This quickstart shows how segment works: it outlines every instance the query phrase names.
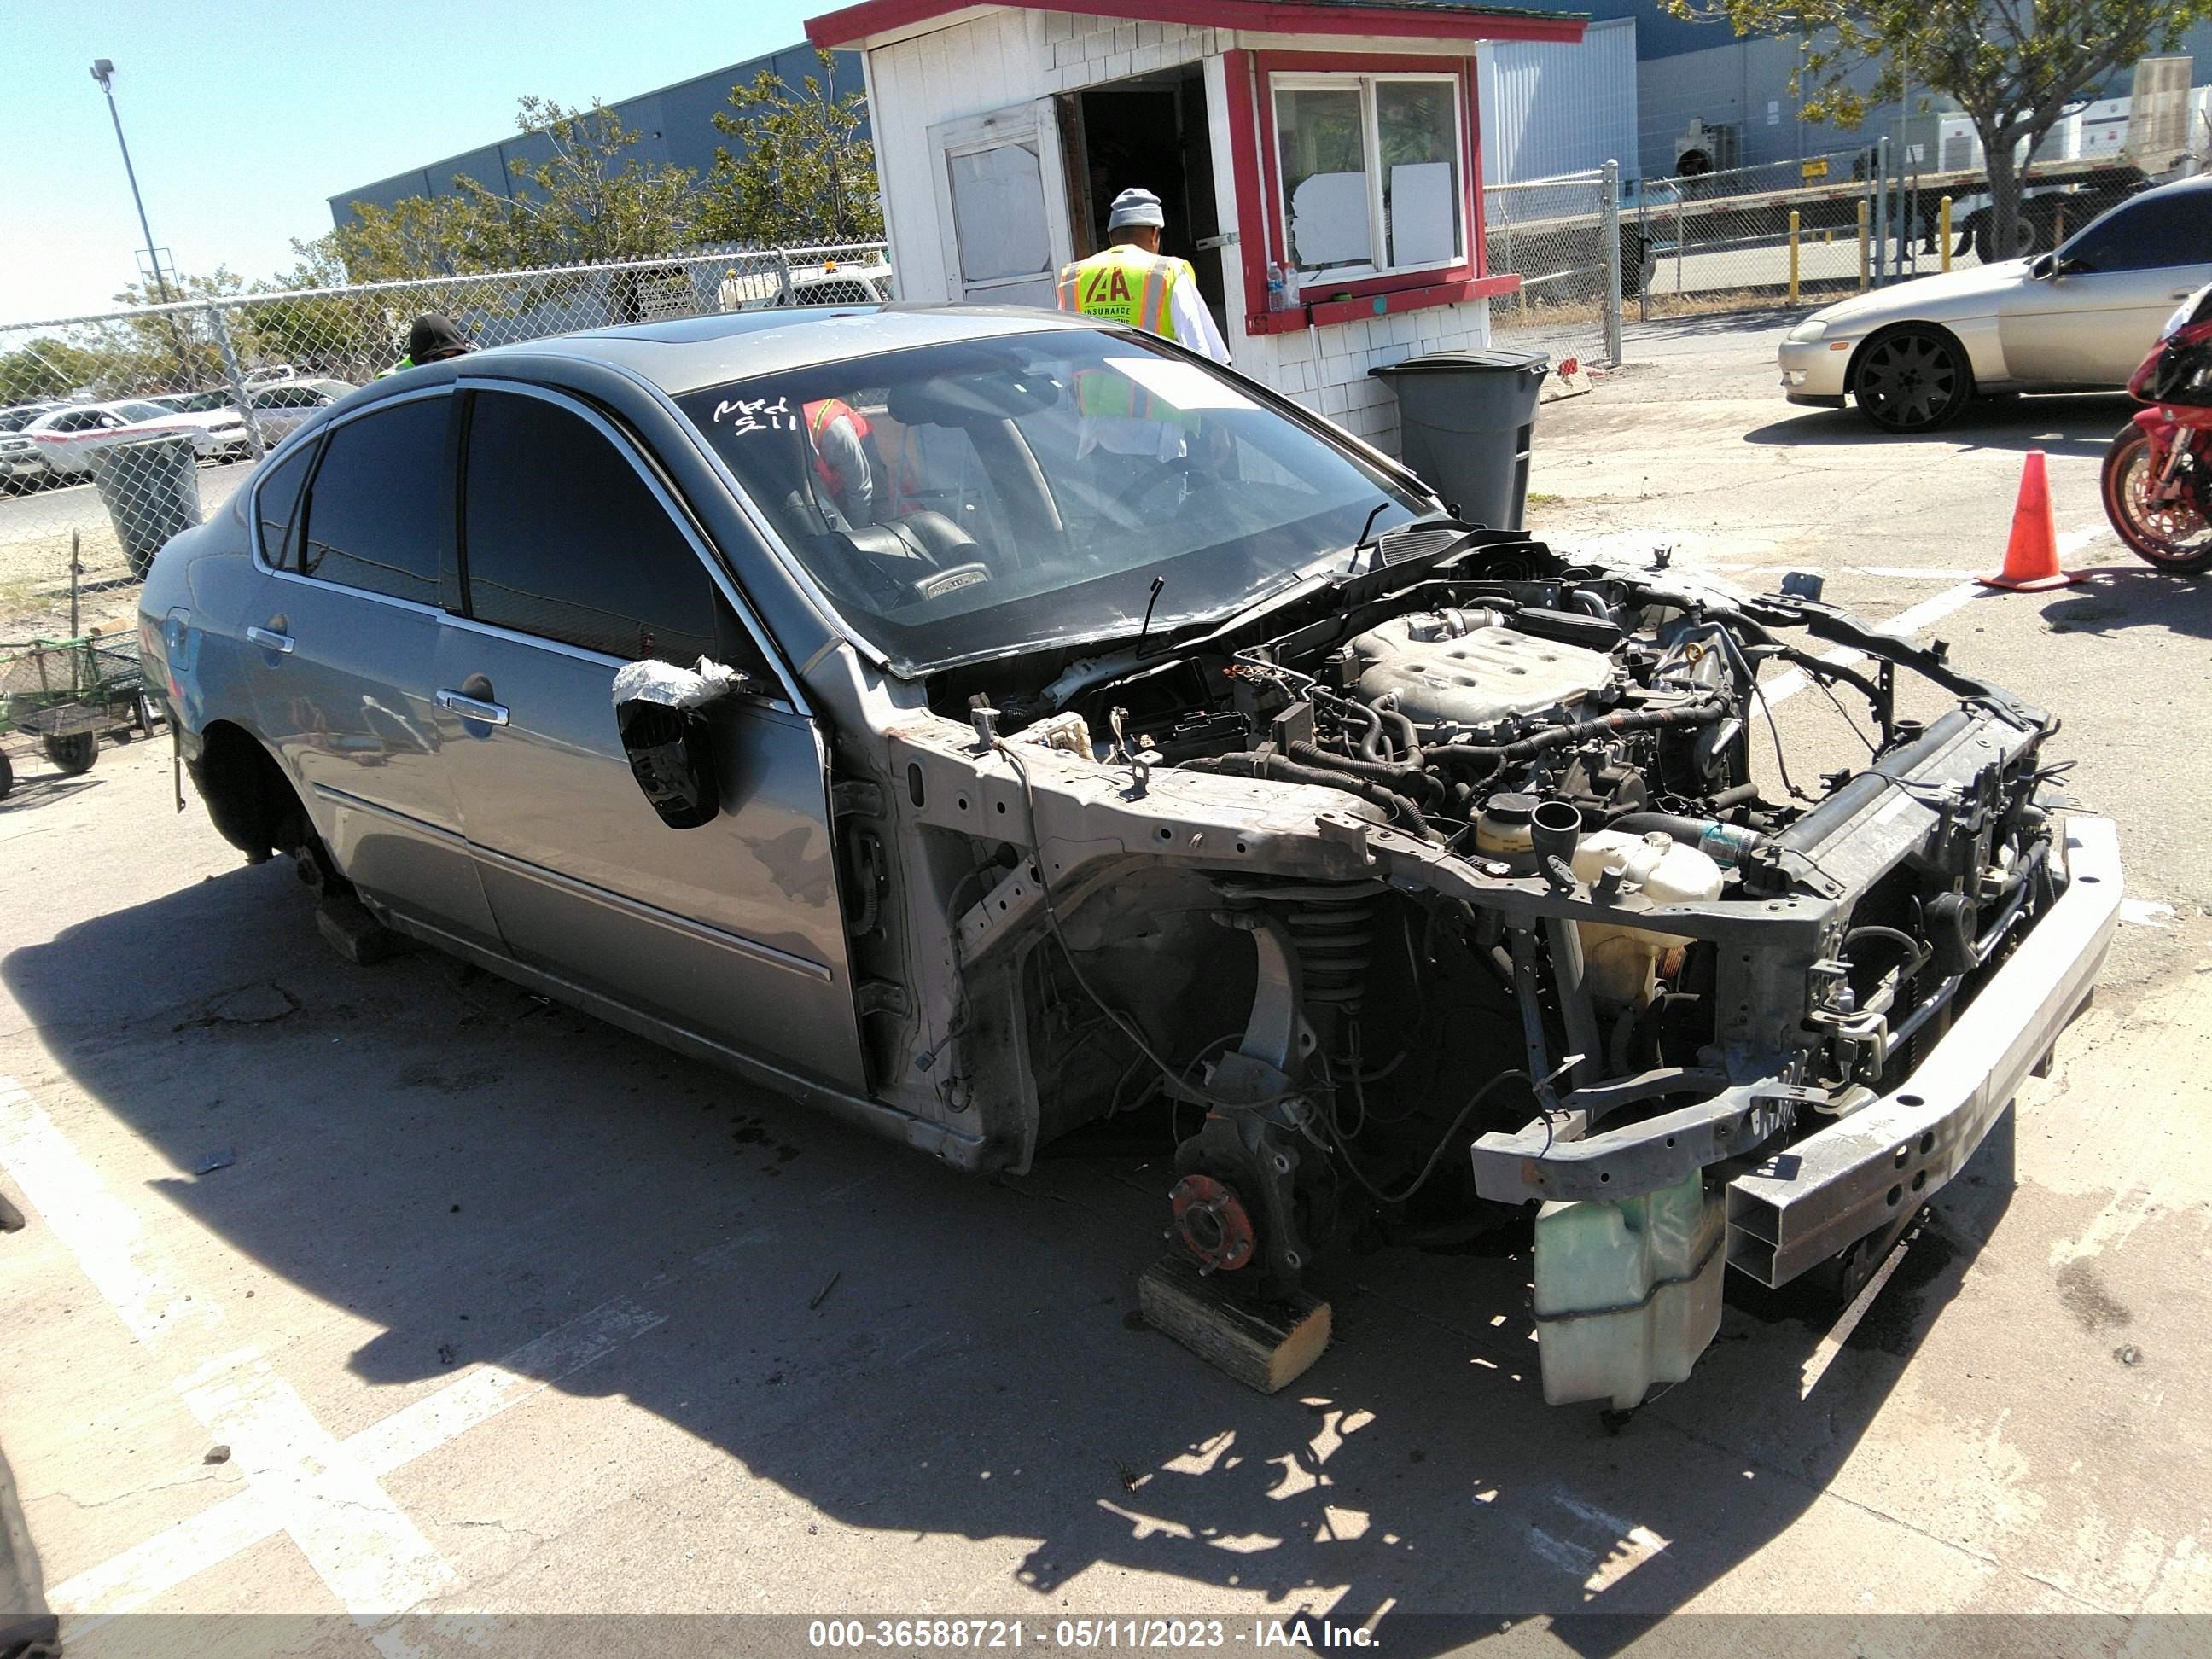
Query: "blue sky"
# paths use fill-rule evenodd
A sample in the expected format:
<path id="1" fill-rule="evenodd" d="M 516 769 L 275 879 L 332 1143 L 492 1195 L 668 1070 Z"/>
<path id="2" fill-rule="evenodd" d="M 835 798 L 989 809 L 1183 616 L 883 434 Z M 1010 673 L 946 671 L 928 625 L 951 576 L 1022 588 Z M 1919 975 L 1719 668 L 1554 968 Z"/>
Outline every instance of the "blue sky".
<path id="1" fill-rule="evenodd" d="M 644 5 L 579 0 L 320 0 L 282 4 L 214 0 L 81 0 L 74 5 L 9 5 L 0 24 L 0 101 L 10 135 L 9 181 L 0 198 L 0 325 L 101 310 L 137 273 L 140 234 L 106 104 L 88 70 L 95 57 L 114 61 L 116 97 L 155 238 L 187 272 L 225 264 L 252 278 L 289 267 L 289 240 L 328 230 L 327 196 L 491 140 L 511 130 L 519 96 L 539 93 L 570 105 L 629 96 L 798 42 L 806 16 L 835 9 L 837 0 L 648 0 Z"/>

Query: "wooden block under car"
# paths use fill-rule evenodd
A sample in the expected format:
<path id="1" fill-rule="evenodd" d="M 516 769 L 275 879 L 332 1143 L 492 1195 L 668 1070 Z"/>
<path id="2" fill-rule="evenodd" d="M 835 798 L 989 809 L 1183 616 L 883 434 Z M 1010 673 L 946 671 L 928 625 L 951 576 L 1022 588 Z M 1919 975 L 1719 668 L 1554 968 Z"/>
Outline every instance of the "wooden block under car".
<path id="1" fill-rule="evenodd" d="M 1309 1369 L 1326 1350 L 1332 1331 L 1331 1304 L 1302 1290 L 1281 1298 L 1257 1297 L 1239 1290 L 1233 1282 L 1240 1274 L 1201 1275 L 1197 1264 L 1184 1255 L 1164 1255 L 1139 1280 L 1140 1309 L 1146 1321 L 1239 1382 L 1264 1394 L 1279 1391 Z"/>

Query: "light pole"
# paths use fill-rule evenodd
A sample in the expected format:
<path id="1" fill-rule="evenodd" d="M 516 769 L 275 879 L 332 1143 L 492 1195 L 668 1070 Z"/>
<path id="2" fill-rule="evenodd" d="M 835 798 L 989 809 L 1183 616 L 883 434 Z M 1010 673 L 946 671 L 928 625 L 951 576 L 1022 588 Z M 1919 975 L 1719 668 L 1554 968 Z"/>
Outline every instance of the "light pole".
<path id="1" fill-rule="evenodd" d="M 111 60 L 101 58 L 94 60 L 89 71 L 106 95 L 143 233 L 153 276 L 164 301 L 172 298 L 150 228 L 125 137 L 112 91 L 113 64 Z"/>

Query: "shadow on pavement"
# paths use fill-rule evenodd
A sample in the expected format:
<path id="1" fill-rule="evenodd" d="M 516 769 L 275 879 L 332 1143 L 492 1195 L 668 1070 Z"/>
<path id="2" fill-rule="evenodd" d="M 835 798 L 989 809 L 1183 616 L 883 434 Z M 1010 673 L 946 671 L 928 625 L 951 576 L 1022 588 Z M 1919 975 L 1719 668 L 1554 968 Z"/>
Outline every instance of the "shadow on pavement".
<path id="1" fill-rule="evenodd" d="M 1434 1652 L 1512 1615 L 1606 1612 L 1635 1616 L 1560 1631 L 1585 1651 L 1610 1653 L 1791 1527 L 1847 1460 L 2007 1203 L 2012 1182 L 2002 1134 L 1940 1199 L 1926 1234 L 1806 1398 L 1803 1377 L 1825 1331 L 1781 1305 L 1728 1312 L 1720 1339 L 1689 1382 L 1611 1426 L 1595 1407 L 1546 1407 L 1527 1313 L 1527 1259 L 1389 1252 L 1341 1260 L 1317 1285 L 1337 1305 L 1336 1346 L 1282 1395 L 1252 1395 L 1135 1320 L 1134 1279 L 1159 1248 L 1168 1152 L 1055 1162 L 1018 1181 L 971 1182 L 434 954 L 356 969 L 325 953 L 284 861 L 204 881 L 9 954 L 0 973 L 72 1084 L 186 1171 L 212 1146 L 236 1149 L 233 1167 L 159 1181 L 160 1197 L 274 1273 L 382 1328 L 349 1362 L 368 1383 L 410 1384 L 495 1358 L 614 1297 L 641 1304 L 666 1322 L 553 1387 L 642 1407 L 842 1524 L 873 1532 L 892 1585 L 900 1542 L 933 1534 L 1012 1540 L 1023 1557 L 1010 1582 L 962 1584 L 962 1606 L 1053 1611 L 1072 1578 L 1097 1565 L 1263 1595 L 1285 1614 L 1328 1595 L 1354 1622 L 1385 1609 L 1443 1616 L 1399 1650 Z M 666 1471 L 608 1463 L 621 1437 L 514 1462 L 495 1485 L 516 1512 L 586 1514 L 659 1492 Z M 750 1548 L 705 1488 L 707 1510 L 647 1524 L 681 1528 L 684 1551 Z M 1824 1534 L 1876 1548 L 1873 1525 L 1844 1505 Z M 1111 1577 L 1086 1582 L 1084 1600 L 1111 1599 Z"/>
<path id="2" fill-rule="evenodd" d="M 2136 406 L 2124 392 L 2029 396 L 1976 400 L 1957 419 L 1935 431 L 1897 435 L 1878 430 L 1854 409 L 1802 410 L 1746 433 L 1745 442 L 1792 447 L 1853 446 L 1932 447 L 2022 452 L 2039 448 L 2054 456 L 2100 459 Z"/>
<path id="3" fill-rule="evenodd" d="M 2081 573 L 2085 580 L 2073 587 L 2053 592 L 2042 605 L 2041 615 L 2054 632 L 2108 635 L 2130 629 L 2153 628 L 2200 639 L 2212 639 L 2212 574 L 2181 575 L 2140 564 L 2096 567 Z"/>

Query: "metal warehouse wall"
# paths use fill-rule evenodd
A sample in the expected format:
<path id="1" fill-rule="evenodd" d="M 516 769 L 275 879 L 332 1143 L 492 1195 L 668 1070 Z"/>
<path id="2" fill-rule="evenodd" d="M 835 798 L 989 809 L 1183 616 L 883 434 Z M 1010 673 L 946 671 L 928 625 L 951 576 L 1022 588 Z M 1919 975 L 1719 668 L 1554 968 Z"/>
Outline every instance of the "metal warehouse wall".
<path id="1" fill-rule="evenodd" d="M 1637 22 L 1631 18 L 1592 24 L 1580 45 L 1513 41 L 1485 45 L 1480 53 L 1480 105 L 1485 182 L 1526 180 L 1596 167 L 1609 158 L 1620 161 L 1625 179 L 1638 177 Z"/>
<path id="2" fill-rule="evenodd" d="M 609 104 L 627 125 L 642 135 L 635 154 L 647 160 L 691 167 L 703 177 L 712 165 L 717 145 L 735 146 L 714 127 L 712 116 L 726 107 L 731 88 L 769 70 L 793 87 L 823 71 L 813 48 L 803 43 L 766 56 L 714 70 L 671 86 Z M 404 198 L 451 194 L 453 176 L 465 175 L 489 188 L 512 193 L 514 161 L 536 162 L 550 155 L 550 143 L 541 136 L 517 131 L 491 143 L 333 195 L 328 200 L 335 225 L 350 218 L 352 204 L 361 200 L 387 208 Z M 835 52 L 834 82 L 838 94 L 860 90 L 864 81 L 859 52 Z"/>
<path id="3" fill-rule="evenodd" d="M 1659 178 L 1672 173 L 1675 141 L 1693 118 L 1710 125 L 1739 125 L 1741 165 L 1751 166 L 1855 148 L 1896 129 L 1897 106 L 1879 108 L 1856 130 L 1807 122 L 1801 129 L 1790 83 L 1799 59 L 1796 40 L 1769 37 L 1736 40 L 1703 28 L 1687 39 L 1680 31 L 1699 27 L 1662 19 L 1658 24 L 1640 14 L 1637 20 L 1642 58 L 1638 71 L 1638 109 L 1643 175 Z M 2193 82 L 2201 86 L 2212 80 L 2212 23 L 2191 29 L 2179 49 L 2193 58 Z M 2132 76 L 2132 65 L 2122 69 L 2102 90 L 2106 96 L 2127 96 Z M 1870 86 L 1875 72 L 1869 68 L 1854 79 Z M 1664 52 L 1654 52 L 1655 38 L 1664 42 Z"/>

